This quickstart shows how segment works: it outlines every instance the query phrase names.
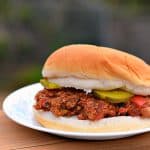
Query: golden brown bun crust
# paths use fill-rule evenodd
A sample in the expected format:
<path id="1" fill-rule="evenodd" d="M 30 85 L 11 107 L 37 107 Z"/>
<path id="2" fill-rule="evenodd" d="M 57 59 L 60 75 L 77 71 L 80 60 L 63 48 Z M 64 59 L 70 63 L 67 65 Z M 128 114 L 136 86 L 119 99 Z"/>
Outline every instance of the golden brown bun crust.
<path id="1" fill-rule="evenodd" d="M 150 85 L 150 66 L 147 64 L 141 59 L 137 57 L 127 53 L 117 50 L 110 48 L 96 46 L 92 45 L 77 44 L 73 45 L 65 46 L 56 51 L 51 55 L 49 56 L 44 65 L 43 70 L 43 76 L 45 77 L 52 78 L 59 77 L 57 78 L 66 77 L 71 77 L 69 76 L 88 79 L 107 79 L 114 80 L 116 79 L 125 80 L 136 85 L 140 85 L 149 87 Z"/>

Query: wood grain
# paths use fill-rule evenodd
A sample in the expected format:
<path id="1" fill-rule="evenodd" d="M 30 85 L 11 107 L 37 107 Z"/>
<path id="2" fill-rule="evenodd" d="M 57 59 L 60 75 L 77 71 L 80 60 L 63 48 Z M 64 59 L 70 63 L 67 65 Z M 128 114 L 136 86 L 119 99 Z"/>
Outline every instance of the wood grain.
<path id="1" fill-rule="evenodd" d="M 14 149 L 18 149 L 26 147 L 26 148 L 34 146 L 44 145 L 63 142 L 67 140 L 56 136 L 55 136 L 45 133 L 44 133 L 34 130 L 24 127 L 15 123 L 6 117 L 2 111 L 0 111 L 0 146 L 0 150 Z"/>
<path id="2" fill-rule="evenodd" d="M 32 150 L 42 150 L 40 149 L 49 150 L 58 150 L 60 149 L 65 150 L 69 149 L 74 150 L 108 150 L 142 150 L 149 150 L 150 148 L 150 144 L 149 142 L 150 138 L 150 134 L 144 134 L 140 136 L 137 136 L 129 138 L 117 140 L 105 141 L 82 141 L 76 140 L 62 143 L 58 143 L 54 145 L 48 145 L 35 147 L 29 148 Z M 26 148 L 25 150 L 27 150 Z"/>
<path id="3" fill-rule="evenodd" d="M 20 149 L 27 150 L 60 150 L 58 149 L 67 150 L 71 150 L 100 150 L 127 150 L 131 149 L 136 150 L 149 150 L 150 148 L 150 133 L 148 133 L 128 138 L 121 139 L 117 140 L 101 141 L 89 141 L 75 140 L 58 137 L 53 135 L 41 132 L 24 127 L 15 123 L 6 117 L 2 111 L 0 111 L 0 150 Z"/>

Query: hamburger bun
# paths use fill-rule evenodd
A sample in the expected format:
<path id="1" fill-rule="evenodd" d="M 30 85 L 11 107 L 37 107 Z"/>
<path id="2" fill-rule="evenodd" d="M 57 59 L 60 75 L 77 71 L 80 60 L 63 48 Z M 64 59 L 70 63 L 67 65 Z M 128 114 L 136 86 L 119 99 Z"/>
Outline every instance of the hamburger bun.
<path id="1" fill-rule="evenodd" d="M 51 112 L 38 111 L 34 109 L 34 115 L 37 121 L 43 126 L 47 128 L 65 131 L 74 132 L 90 132 L 94 133 L 101 132 L 116 132 L 136 130 L 140 129 L 149 128 L 150 126 L 150 119 L 146 119 L 138 117 L 122 116 L 116 117 L 106 118 L 96 121 L 82 120 L 78 120 L 75 116 L 73 117 L 58 117 L 54 116 Z"/>
<path id="2" fill-rule="evenodd" d="M 92 89 L 98 89 L 107 90 L 119 88 L 129 91 L 135 94 L 142 95 L 150 95 L 150 66 L 141 59 L 137 57 L 132 55 L 115 49 L 90 45 L 78 44 L 73 45 L 65 46 L 59 49 L 49 56 L 44 65 L 42 72 L 43 77 L 47 78 L 51 81 L 65 87 L 74 87 L 78 89 L 84 89 L 88 91 Z"/>

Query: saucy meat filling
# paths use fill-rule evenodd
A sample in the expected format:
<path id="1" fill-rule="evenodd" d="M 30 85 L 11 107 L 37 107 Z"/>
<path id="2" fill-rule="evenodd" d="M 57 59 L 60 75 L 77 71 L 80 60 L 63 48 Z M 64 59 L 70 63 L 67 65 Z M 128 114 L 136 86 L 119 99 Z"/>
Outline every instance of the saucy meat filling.
<path id="1" fill-rule="evenodd" d="M 88 93 L 88 94 L 82 90 L 78 90 L 73 88 L 62 88 L 60 89 L 52 89 L 50 90 L 44 89 L 38 92 L 35 97 L 36 101 L 36 104 L 34 105 L 35 109 L 39 110 L 48 111 L 52 112 L 54 115 L 59 116 L 68 116 L 66 117 L 72 116 L 76 116 L 81 120 L 97 120 L 108 117 L 121 116 L 147 116 L 143 112 L 148 111 L 145 109 L 150 108 L 150 100 L 146 100 L 148 101 L 140 107 L 131 101 L 129 99 L 129 101 L 125 103 L 113 104 L 101 99 L 96 97 L 93 93 Z"/>

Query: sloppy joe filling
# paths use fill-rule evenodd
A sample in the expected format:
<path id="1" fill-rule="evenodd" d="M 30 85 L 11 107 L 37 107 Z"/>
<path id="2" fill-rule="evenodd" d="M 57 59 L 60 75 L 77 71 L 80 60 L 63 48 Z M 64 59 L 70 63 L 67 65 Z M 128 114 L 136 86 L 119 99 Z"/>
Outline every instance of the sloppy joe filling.
<path id="1" fill-rule="evenodd" d="M 148 100 L 140 106 L 133 102 L 129 100 L 128 102 L 124 103 L 118 103 L 116 104 L 108 102 L 97 97 L 92 93 L 86 93 L 86 92 L 82 90 L 78 90 L 74 88 L 63 88 L 59 89 L 55 89 L 47 90 L 49 89 L 44 89 L 38 92 L 35 97 L 36 101 L 36 103 L 33 107 L 38 110 L 48 111 L 52 112 L 55 116 L 63 116 L 67 117 L 72 116 L 77 116 L 78 119 L 83 120 L 99 120 L 103 118 L 109 117 L 120 116 L 135 116 L 150 117 L 150 99 L 146 99 Z"/>

